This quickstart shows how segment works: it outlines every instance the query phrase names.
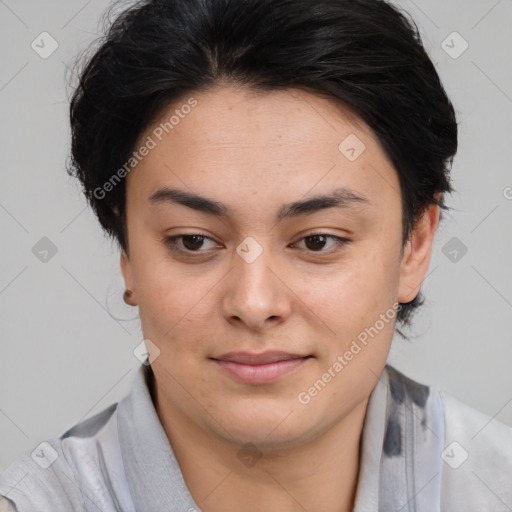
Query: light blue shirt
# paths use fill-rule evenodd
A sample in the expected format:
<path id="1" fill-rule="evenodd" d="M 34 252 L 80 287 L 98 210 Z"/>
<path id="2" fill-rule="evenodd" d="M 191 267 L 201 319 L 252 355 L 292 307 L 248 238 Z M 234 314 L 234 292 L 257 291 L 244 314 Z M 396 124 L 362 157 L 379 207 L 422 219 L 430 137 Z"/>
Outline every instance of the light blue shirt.
<path id="1" fill-rule="evenodd" d="M 387 364 L 370 397 L 362 433 L 361 460 L 354 512 L 512 512 L 512 428 L 436 389 L 419 384 Z M 0 512 L 201 512 L 201 507 L 191 496 L 169 442 L 157 415 L 152 399 L 153 373 L 150 366 L 140 365 L 130 393 L 120 402 L 112 405 L 93 417 L 76 425 L 59 437 L 50 439 L 13 462 L 0 478 Z"/>

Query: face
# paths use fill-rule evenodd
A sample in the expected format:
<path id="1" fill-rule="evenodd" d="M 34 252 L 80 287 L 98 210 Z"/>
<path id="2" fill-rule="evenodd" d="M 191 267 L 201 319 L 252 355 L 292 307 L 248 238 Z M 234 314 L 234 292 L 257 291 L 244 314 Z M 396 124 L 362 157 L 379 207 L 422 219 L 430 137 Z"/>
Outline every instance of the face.
<path id="1" fill-rule="evenodd" d="M 399 181 L 396 172 L 368 127 L 328 99 L 294 89 L 256 94 L 226 85 L 191 95 L 169 107 L 139 140 L 151 148 L 127 177 L 127 206 L 128 253 L 122 253 L 121 264 L 126 284 L 133 292 L 132 301 L 139 306 L 144 338 L 152 341 L 148 347 L 156 380 L 158 410 L 213 436 L 238 443 L 256 442 L 261 447 L 298 445 L 321 435 L 367 400 L 386 362 L 394 329 L 397 303 L 413 300 L 427 271 L 438 209 L 432 206 L 418 224 L 410 242 L 402 247 L 402 218 Z M 161 128 L 174 115 L 171 128 Z"/>

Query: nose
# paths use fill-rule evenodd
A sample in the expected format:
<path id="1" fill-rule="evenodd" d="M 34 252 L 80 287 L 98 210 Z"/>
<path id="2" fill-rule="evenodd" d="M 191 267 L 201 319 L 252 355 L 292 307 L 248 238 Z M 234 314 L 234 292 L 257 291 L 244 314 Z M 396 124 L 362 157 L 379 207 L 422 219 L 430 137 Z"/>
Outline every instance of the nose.
<path id="1" fill-rule="evenodd" d="M 291 291 L 285 284 L 276 262 L 272 260 L 272 256 L 269 251 L 264 250 L 255 260 L 245 259 L 238 254 L 234 254 L 234 269 L 227 275 L 227 287 L 223 302 L 223 312 L 228 322 L 245 326 L 254 331 L 260 331 L 283 322 L 289 317 L 291 309 L 290 298 Z"/>

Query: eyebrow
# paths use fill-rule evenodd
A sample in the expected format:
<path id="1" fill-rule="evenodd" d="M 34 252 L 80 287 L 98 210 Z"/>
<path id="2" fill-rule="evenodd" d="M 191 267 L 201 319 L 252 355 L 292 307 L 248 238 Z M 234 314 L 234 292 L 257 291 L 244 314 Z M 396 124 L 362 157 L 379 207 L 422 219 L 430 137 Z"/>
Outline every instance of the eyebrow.
<path id="1" fill-rule="evenodd" d="M 372 205 L 371 201 L 363 195 L 347 187 L 338 187 L 326 195 L 320 195 L 286 204 L 281 206 L 277 214 L 277 222 L 294 217 L 311 214 L 329 208 L 354 208 L 358 204 L 363 204 Z M 214 216 L 226 218 L 230 217 L 230 209 L 224 204 L 212 199 L 182 190 L 166 187 L 162 187 L 152 194 L 147 200 L 152 204 L 178 204 L 200 212 L 206 213 Z"/>

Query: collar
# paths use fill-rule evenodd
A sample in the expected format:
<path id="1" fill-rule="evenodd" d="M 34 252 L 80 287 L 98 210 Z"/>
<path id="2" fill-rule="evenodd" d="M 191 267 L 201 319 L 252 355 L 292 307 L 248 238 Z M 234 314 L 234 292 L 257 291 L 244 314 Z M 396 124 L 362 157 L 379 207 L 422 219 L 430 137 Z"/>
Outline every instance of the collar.
<path id="1" fill-rule="evenodd" d="M 135 508 L 147 512 L 160 512 L 164 510 L 200 510 L 189 493 L 171 446 L 159 419 L 152 401 L 151 392 L 154 375 L 150 366 L 143 364 L 139 369 L 134 380 L 131 393 L 120 402 L 118 408 L 118 431 L 125 472 Z"/>
<path id="2" fill-rule="evenodd" d="M 439 455 L 443 449 L 444 435 L 444 420 L 441 402 L 437 394 L 430 393 L 430 388 L 409 379 L 390 365 L 386 365 L 370 397 L 363 427 L 360 465 L 354 512 L 366 512 L 370 510 L 396 510 L 420 512 L 439 512 L 441 481 L 441 459 Z M 189 492 L 171 446 L 158 417 L 152 399 L 154 375 L 150 365 L 143 364 L 138 370 L 130 393 L 118 405 L 118 434 L 126 476 L 135 508 L 147 512 L 160 512 L 164 510 L 201 511 Z"/>

